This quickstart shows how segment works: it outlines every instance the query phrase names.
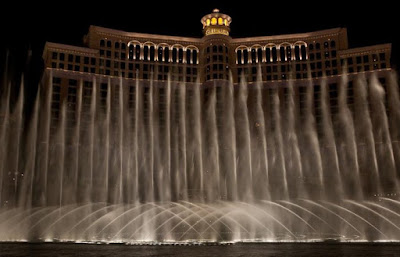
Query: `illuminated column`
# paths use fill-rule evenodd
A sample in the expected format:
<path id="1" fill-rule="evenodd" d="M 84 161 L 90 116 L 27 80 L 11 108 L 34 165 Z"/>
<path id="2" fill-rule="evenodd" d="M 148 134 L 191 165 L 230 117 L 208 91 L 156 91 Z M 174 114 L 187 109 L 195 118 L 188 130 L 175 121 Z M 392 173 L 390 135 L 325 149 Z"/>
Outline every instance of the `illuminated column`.
<path id="1" fill-rule="evenodd" d="M 295 47 L 295 46 L 293 43 L 291 46 L 291 60 L 296 60 Z"/>
<path id="2" fill-rule="evenodd" d="M 303 45 L 305 46 L 306 58 L 306 60 L 308 60 L 309 52 L 309 48 L 308 50 L 307 44 Z"/>
<path id="3" fill-rule="evenodd" d="M 273 61 L 273 56 L 272 47 L 271 46 L 269 47 L 270 51 L 270 63 L 274 62 Z"/>
<path id="4" fill-rule="evenodd" d="M 287 48 L 285 45 L 284 47 L 283 50 L 284 48 L 285 61 L 289 61 L 288 60 Z"/>
<path id="5" fill-rule="evenodd" d="M 140 60 L 144 60 L 144 45 L 142 44 L 140 44 Z"/>
<path id="6" fill-rule="evenodd" d="M 277 62 L 281 62 L 281 50 L 280 52 L 281 47 L 280 45 L 278 49 L 276 46 L 276 48 Z"/>
<path id="7" fill-rule="evenodd" d="M 266 60 L 266 48 L 264 47 L 262 47 L 262 62 L 264 62 L 265 64 Z"/>

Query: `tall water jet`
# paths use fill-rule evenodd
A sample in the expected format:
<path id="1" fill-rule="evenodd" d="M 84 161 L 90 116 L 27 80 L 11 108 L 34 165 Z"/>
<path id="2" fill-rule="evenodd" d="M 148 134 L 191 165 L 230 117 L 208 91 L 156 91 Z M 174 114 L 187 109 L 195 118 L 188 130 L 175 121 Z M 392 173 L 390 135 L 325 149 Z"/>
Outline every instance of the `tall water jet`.
<path id="1" fill-rule="evenodd" d="M 192 135 L 193 139 L 189 145 L 189 150 L 191 162 L 191 166 L 189 170 L 188 177 L 190 178 L 190 182 L 188 185 L 188 189 L 191 189 L 190 196 L 201 201 L 204 199 L 204 179 L 203 154 L 203 150 L 204 146 L 202 133 L 203 129 L 202 125 L 202 110 L 200 89 L 201 83 L 197 83 L 193 86 L 192 97 L 192 109 L 191 107 L 192 123 L 193 131 Z"/>
<path id="2" fill-rule="evenodd" d="M 9 104 L 10 94 L 10 86 L 8 86 L 3 92 L 2 96 L 1 94 L 0 113 L 2 114 L 1 119 L 0 135 L 0 139 L 3 144 L 8 145 L 8 141 L 9 139 L 8 135 L 9 123 L 9 108 L 10 102 Z M 0 206 L 6 205 L 8 204 L 4 201 L 8 201 L 4 199 L 4 192 L 3 194 L 4 186 L 4 176 L 6 169 L 5 162 L 6 164 L 6 147 L 1 147 L 0 150 Z"/>
<path id="3" fill-rule="evenodd" d="M 221 88 L 217 87 L 217 85 L 213 85 L 215 86 L 209 89 L 209 93 L 207 97 L 207 103 L 204 120 L 205 128 L 204 126 L 203 136 L 205 144 L 203 144 L 204 150 L 203 160 L 204 176 L 204 181 L 205 199 L 208 201 L 214 201 L 218 198 L 220 198 L 219 194 L 220 186 L 220 175 L 219 158 L 220 152 L 219 148 L 218 135 L 219 120 L 217 120 L 218 111 L 217 102 L 217 97 L 220 97 Z"/>
<path id="4" fill-rule="evenodd" d="M 9 200 L 8 201 L 13 205 L 17 205 L 16 199 L 11 195 L 17 195 L 19 179 L 22 173 L 20 169 L 22 169 L 21 165 L 22 161 L 21 156 L 21 151 L 23 131 L 24 99 L 24 77 L 22 76 L 17 100 L 16 101 L 14 109 L 10 109 L 10 114 L 8 141 L 8 147 L 7 156 L 5 160 L 5 168 L 8 172 L 9 178 L 11 178 L 13 186 L 4 191 L 5 195 Z"/>
<path id="5" fill-rule="evenodd" d="M 389 191 L 391 191 L 398 188 L 398 184 L 396 178 L 396 170 L 391 138 L 389 129 L 389 125 L 387 115 L 387 111 L 385 105 L 386 99 L 386 95 L 385 91 L 382 86 L 379 82 L 375 74 L 372 74 L 370 83 L 369 84 L 369 89 L 371 101 L 371 105 L 373 106 L 373 110 L 371 113 L 372 117 L 372 121 L 374 124 L 374 135 L 376 144 L 376 152 L 378 163 L 379 168 L 382 173 L 381 186 Z"/>
<path id="6" fill-rule="evenodd" d="M 378 170 L 379 172 L 375 148 L 376 144 L 373 133 L 373 129 L 370 114 L 370 108 L 368 100 L 368 85 L 366 79 L 362 74 L 357 79 L 354 85 L 354 92 L 356 96 L 354 102 L 355 117 L 354 120 L 357 125 L 355 128 L 355 132 L 358 148 L 357 147 L 358 157 L 358 161 L 360 169 L 360 178 L 363 183 L 363 192 L 375 192 L 379 193 L 381 191 L 379 185 L 375 182 L 380 180 Z"/>
<path id="7" fill-rule="evenodd" d="M 266 136 L 266 124 L 265 120 L 263 107 L 262 86 L 262 77 L 261 72 L 259 67 L 257 75 L 257 81 L 254 86 L 255 86 L 255 90 L 253 90 L 253 94 L 255 94 L 255 106 L 254 115 L 251 128 L 254 131 L 250 132 L 253 134 L 251 143 L 252 147 L 252 158 L 254 174 L 254 188 L 255 186 L 254 193 L 256 198 L 270 200 L 269 177 L 268 148 Z M 265 187 L 260 187 L 256 186 L 260 183 L 266 185 Z"/>
<path id="8" fill-rule="evenodd" d="M 389 76 L 388 86 L 387 91 L 388 96 L 389 116 L 389 123 L 390 129 L 393 148 L 393 152 L 395 160 L 397 171 L 397 178 L 400 179 L 400 130 L 397 129 L 400 122 L 400 101 L 399 92 L 398 77 L 395 72 L 391 72 Z"/>
<path id="9" fill-rule="evenodd" d="M 325 197 L 323 189 L 324 189 L 324 177 L 322 165 L 321 154 L 317 132 L 315 116 L 313 110 L 314 101 L 318 103 L 313 97 L 317 95 L 315 91 L 321 87 L 314 87 L 311 80 L 310 80 L 305 90 L 305 104 L 304 117 L 303 126 L 304 124 L 303 139 L 304 149 L 306 153 L 307 157 L 302 159 L 303 165 L 303 170 L 307 177 L 307 182 L 313 185 L 307 188 L 312 189 L 308 193 L 318 198 Z"/>
<path id="10" fill-rule="evenodd" d="M 226 169 L 227 178 L 226 176 L 227 195 L 227 199 L 234 201 L 238 200 L 238 192 L 237 185 L 238 183 L 237 158 L 236 135 L 235 120 L 234 87 L 233 80 L 231 76 L 228 86 L 225 91 L 225 97 L 224 101 L 227 112 L 226 118 L 224 123 L 225 125 L 225 133 L 221 133 L 227 137 L 223 140 L 226 144 L 224 151 L 226 151 L 225 157 L 227 164 L 222 166 Z"/>
<path id="11" fill-rule="evenodd" d="M 33 198 L 33 193 L 35 173 L 35 166 L 37 155 L 37 149 L 36 147 L 38 143 L 37 138 L 38 130 L 37 132 L 38 124 L 39 107 L 40 101 L 40 89 L 39 89 L 36 96 L 31 117 L 27 131 L 28 131 L 27 137 L 26 135 L 24 152 L 25 160 L 22 174 L 23 180 L 21 184 L 19 195 L 18 206 L 21 208 L 25 208 L 27 209 L 32 208 Z M 0 180 L 0 186 L 2 181 Z M 0 202 L 1 204 L 1 197 Z M 0 190 L 1 193 L 1 187 Z"/>
<path id="12" fill-rule="evenodd" d="M 322 132 L 321 155 L 324 173 L 325 173 L 324 180 L 324 187 L 325 193 L 328 199 L 337 200 L 342 199 L 343 195 L 342 181 L 340 176 L 339 163 L 335 138 L 334 130 L 332 121 L 332 117 L 329 104 L 329 96 L 328 94 L 329 90 L 329 86 L 326 82 L 326 78 L 323 78 L 321 82 L 321 89 L 320 104 L 321 108 L 322 120 Z"/>
<path id="13" fill-rule="evenodd" d="M 181 193 L 172 199 L 176 199 L 187 200 L 187 193 L 186 189 L 188 185 L 187 168 L 188 163 L 187 156 L 187 118 L 186 107 L 188 104 L 186 93 L 186 89 L 184 84 L 180 85 L 179 86 L 178 92 L 179 96 L 179 107 L 178 128 L 174 131 L 176 132 L 175 137 L 176 141 L 175 145 L 178 150 L 176 154 L 177 160 L 177 164 L 179 172 L 178 171 L 179 176 L 173 179 L 179 181 L 175 195 L 178 191 Z"/>
<path id="14" fill-rule="evenodd" d="M 285 111 L 285 130 L 286 132 L 284 136 L 285 146 L 286 159 L 285 161 L 287 165 L 288 170 L 288 174 L 289 182 L 288 180 L 289 194 L 290 198 L 307 197 L 307 194 L 304 187 L 303 180 L 305 177 L 302 169 L 301 156 L 299 145 L 298 134 L 298 121 L 296 113 L 295 98 L 295 92 L 293 80 L 289 80 L 286 94 L 285 95 L 286 102 Z"/>
<path id="15" fill-rule="evenodd" d="M 362 198 L 362 194 L 359 181 L 359 173 L 358 154 L 356 144 L 354 126 L 352 114 L 347 103 L 348 92 L 350 87 L 347 75 L 343 73 L 339 84 L 338 105 L 337 126 L 335 130 L 337 134 L 337 145 L 338 149 L 341 175 L 343 183 L 345 198 L 353 197 L 357 199 Z"/>
<path id="16" fill-rule="evenodd" d="M 272 114 L 274 125 L 273 132 L 272 132 L 275 143 L 274 146 L 274 150 L 275 152 L 273 156 L 276 162 L 274 168 L 277 172 L 276 171 L 274 175 L 274 179 L 273 183 L 276 183 L 280 186 L 273 190 L 273 197 L 283 199 L 287 199 L 289 195 L 288 189 L 287 176 L 287 172 L 285 160 L 284 148 L 283 135 L 281 113 L 281 105 L 278 92 L 278 89 L 274 88 L 270 94 L 272 93 L 272 97 L 270 96 L 272 103 Z"/>
<path id="17" fill-rule="evenodd" d="M 243 172 L 238 173 L 238 185 L 239 199 L 246 201 L 253 201 L 253 169 L 252 165 L 251 144 L 251 139 L 250 128 L 247 103 L 248 103 L 248 89 L 244 81 L 244 77 L 243 77 L 238 89 L 238 95 L 236 100 L 236 104 L 235 113 L 237 146 L 238 161 L 237 168 Z"/>

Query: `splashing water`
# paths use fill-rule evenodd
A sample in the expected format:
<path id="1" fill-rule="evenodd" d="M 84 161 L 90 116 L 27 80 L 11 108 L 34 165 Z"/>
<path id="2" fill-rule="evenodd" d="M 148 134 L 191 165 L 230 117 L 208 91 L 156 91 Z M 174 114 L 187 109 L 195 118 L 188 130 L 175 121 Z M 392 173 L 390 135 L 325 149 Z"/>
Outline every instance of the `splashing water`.
<path id="1" fill-rule="evenodd" d="M 339 84 L 326 77 L 318 80 L 289 81 L 285 84 L 234 84 L 230 81 L 216 81 L 207 84 L 150 81 L 114 80 L 103 81 L 99 78 L 79 82 L 58 107 L 54 108 L 60 89 L 53 81 L 53 76 L 63 76 L 57 73 L 49 76 L 49 88 L 38 92 L 31 114 L 24 107 L 23 84 L 16 100 L 12 100 L 9 86 L 2 96 L 0 110 L 0 204 L 0 241 L 36 241 L 115 242 L 135 243 L 152 242 L 292 241 L 316 241 L 327 240 L 352 241 L 400 240 L 399 192 L 400 120 L 399 88 L 395 74 L 386 72 L 386 83 L 381 85 L 376 73 L 361 74 L 356 77 L 340 76 Z"/>

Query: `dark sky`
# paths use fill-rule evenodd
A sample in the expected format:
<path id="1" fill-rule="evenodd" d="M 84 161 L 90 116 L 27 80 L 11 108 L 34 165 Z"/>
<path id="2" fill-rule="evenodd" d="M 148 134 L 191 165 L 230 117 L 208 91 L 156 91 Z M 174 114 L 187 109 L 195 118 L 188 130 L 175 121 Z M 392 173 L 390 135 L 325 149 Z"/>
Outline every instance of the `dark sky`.
<path id="1" fill-rule="evenodd" d="M 22 68 L 28 48 L 32 50 L 32 64 L 38 69 L 44 44 L 47 41 L 76 45 L 82 45 L 82 38 L 87 33 L 89 25 L 97 25 L 126 31 L 183 36 L 202 37 L 200 18 L 216 8 L 232 17 L 231 32 L 231 37 L 264 36 L 289 33 L 298 33 L 340 27 L 347 27 L 350 47 L 365 46 L 383 43 L 393 43 L 392 61 L 395 67 L 399 60 L 398 17 L 400 15 L 394 6 L 387 1 L 374 1 L 370 5 L 366 1 L 354 3 L 355 1 L 282 1 L 167 1 L 160 3 L 153 1 L 87 1 L 54 1 L 49 6 L 39 1 L 33 1 L 27 4 L 16 1 L 6 4 L 2 7 L 3 14 L 0 18 L 0 25 L 2 36 L 0 51 L 1 62 L 0 67 L 4 66 L 5 53 L 8 48 L 11 58 L 10 66 L 16 64 L 17 70 Z"/>

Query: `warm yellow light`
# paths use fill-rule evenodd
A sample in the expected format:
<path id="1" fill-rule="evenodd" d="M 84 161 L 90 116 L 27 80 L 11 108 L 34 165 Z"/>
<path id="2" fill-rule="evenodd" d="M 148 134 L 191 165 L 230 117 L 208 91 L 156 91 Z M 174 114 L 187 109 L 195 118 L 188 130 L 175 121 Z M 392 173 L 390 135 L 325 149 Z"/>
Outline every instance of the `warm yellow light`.
<path id="1" fill-rule="evenodd" d="M 211 19 L 211 25 L 216 25 L 217 23 L 217 19 L 215 17 Z"/>
<path id="2" fill-rule="evenodd" d="M 224 19 L 224 25 L 227 26 L 228 26 L 228 20 L 226 19 Z"/>
<path id="3" fill-rule="evenodd" d="M 210 26 L 211 21 L 209 20 L 211 19 L 207 19 L 206 21 L 206 25 L 209 26 Z"/>
<path id="4" fill-rule="evenodd" d="M 218 18 L 218 25 L 223 25 L 223 20 L 220 16 L 220 18 Z"/>

